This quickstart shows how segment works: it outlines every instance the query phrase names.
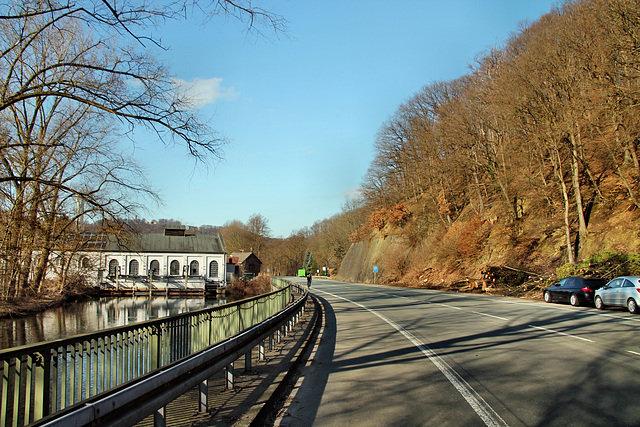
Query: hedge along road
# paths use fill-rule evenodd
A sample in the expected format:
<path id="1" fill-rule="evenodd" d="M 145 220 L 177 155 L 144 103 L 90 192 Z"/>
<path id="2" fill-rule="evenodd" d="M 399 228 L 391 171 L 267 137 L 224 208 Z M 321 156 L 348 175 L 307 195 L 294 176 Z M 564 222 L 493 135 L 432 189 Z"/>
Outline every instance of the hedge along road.
<path id="1" fill-rule="evenodd" d="M 279 423 L 292 426 L 393 425 L 485 425 L 489 426 L 552 425 L 639 425 L 640 407 L 637 402 L 640 391 L 640 317 L 620 310 L 606 310 L 482 295 L 369 285 L 314 279 L 311 292 L 320 300 L 324 310 L 324 326 L 310 360 L 304 368 Z"/>

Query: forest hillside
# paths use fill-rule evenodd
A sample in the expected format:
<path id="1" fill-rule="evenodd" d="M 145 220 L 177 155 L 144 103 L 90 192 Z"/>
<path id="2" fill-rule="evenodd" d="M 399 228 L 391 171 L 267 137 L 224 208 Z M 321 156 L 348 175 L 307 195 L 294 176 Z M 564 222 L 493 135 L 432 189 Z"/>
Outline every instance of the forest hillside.
<path id="1" fill-rule="evenodd" d="M 640 0 L 585 0 L 566 2 L 510 37 L 506 44 L 479 55 L 469 74 L 455 80 L 429 84 L 402 104 L 378 132 L 374 145 L 374 157 L 363 183 L 364 206 L 368 209 L 368 222 L 351 236 L 352 244 L 341 265 L 339 278 L 373 280 L 372 265 L 380 266 L 376 280 L 422 286 L 477 282 L 485 286 L 499 276 L 515 274 L 520 282 L 555 275 L 557 268 L 566 264 L 580 266 L 618 254 L 637 254 L 639 245 L 640 187 Z"/>
<path id="2" fill-rule="evenodd" d="M 403 225 L 386 224 L 381 230 L 371 231 L 366 239 L 352 243 L 341 265 L 337 277 L 341 280 L 427 288 L 440 288 L 463 291 L 487 291 L 498 294 L 515 295 L 531 294 L 535 297 L 541 296 L 540 290 L 552 281 L 569 274 L 592 275 L 610 278 L 623 274 L 640 274 L 638 251 L 640 246 L 639 223 L 640 211 L 628 205 L 614 203 L 615 207 L 599 204 L 594 207 L 590 222 L 590 233 L 582 248 L 583 257 L 572 264 L 567 263 L 567 259 L 562 222 L 548 218 L 525 215 L 516 223 L 508 224 L 493 215 L 483 219 L 474 212 L 465 219 L 458 219 L 453 227 L 434 227 L 432 235 L 415 240 L 415 230 L 419 225 L 411 213 Z M 377 274 L 373 274 L 373 266 L 377 266 Z M 421 204 L 417 203 L 411 206 L 418 209 Z"/>

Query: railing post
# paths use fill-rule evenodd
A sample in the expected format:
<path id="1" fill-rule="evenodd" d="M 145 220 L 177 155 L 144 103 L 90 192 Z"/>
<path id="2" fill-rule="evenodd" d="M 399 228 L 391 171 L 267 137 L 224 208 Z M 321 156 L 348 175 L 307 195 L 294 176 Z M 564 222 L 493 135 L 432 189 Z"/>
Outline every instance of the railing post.
<path id="1" fill-rule="evenodd" d="M 103 387 L 101 391 L 105 391 L 112 387 L 113 382 L 114 368 L 114 364 L 115 358 L 113 344 L 113 336 L 105 336 L 103 344 L 104 346 L 104 362 L 105 360 L 104 369 L 104 377 L 102 383 Z"/>
<path id="2" fill-rule="evenodd" d="M 135 331 L 129 331 L 126 336 L 126 342 L 128 358 L 127 363 L 127 381 L 128 381 L 134 378 L 135 370 L 136 357 L 135 356 Z"/>
<path id="3" fill-rule="evenodd" d="M 20 419 L 20 390 L 22 367 L 22 361 L 20 356 L 14 357 L 14 367 L 13 372 L 10 373 L 13 378 L 13 408 L 12 412 L 13 416 L 13 425 L 17 425 Z"/>
<path id="4" fill-rule="evenodd" d="M 91 354 L 91 375 L 92 379 L 91 384 L 87 385 L 88 394 L 88 396 L 92 396 L 98 394 L 98 388 L 99 370 L 98 372 L 99 364 L 99 341 L 97 339 L 90 344 Z"/>
<path id="5" fill-rule="evenodd" d="M 166 408 L 163 406 L 155 411 L 154 414 L 154 427 L 165 427 L 166 425 L 166 415 L 165 417 Z"/>
<path id="6" fill-rule="evenodd" d="M 214 330 L 213 325 L 213 321 L 214 317 L 213 316 L 213 312 L 209 312 L 207 313 L 208 331 L 208 345 L 212 345 L 213 343 L 213 334 Z"/>
<path id="7" fill-rule="evenodd" d="M 0 420 L 6 420 L 8 413 L 9 384 L 9 370 L 10 360 L 6 359 L 0 362 L 0 364 L 2 375 L 0 379 L 0 388 L 1 392 L 0 397 Z"/>
<path id="8" fill-rule="evenodd" d="M 251 371 L 252 363 L 252 351 L 251 349 L 246 353 L 245 354 L 245 372 L 247 372 Z"/>
<path id="9" fill-rule="evenodd" d="M 150 349 L 150 371 L 160 368 L 161 354 L 161 329 L 157 326 L 151 326 Z"/>
<path id="10" fill-rule="evenodd" d="M 122 384 L 124 381 L 124 373 L 123 375 L 124 367 L 124 354 L 123 331 L 115 334 L 115 338 L 116 362 L 115 370 L 114 374 L 116 379 L 116 386 Z"/>
<path id="11" fill-rule="evenodd" d="M 130 366 L 129 359 L 129 331 L 120 333 L 121 353 L 121 373 L 120 377 L 121 379 L 121 383 L 126 383 L 129 379 L 129 375 L 128 371 Z"/>
<path id="12" fill-rule="evenodd" d="M 262 340 L 259 345 L 258 350 L 258 359 L 262 361 L 265 360 L 265 345 L 264 340 Z"/>
<path id="13" fill-rule="evenodd" d="M 76 383 L 76 343 L 67 346 L 66 352 L 68 356 L 68 360 L 66 364 L 68 365 L 67 376 L 69 383 L 69 387 L 68 394 L 65 406 L 66 407 L 73 405 L 75 403 Z"/>
<path id="14" fill-rule="evenodd" d="M 30 417 L 32 406 L 32 383 L 34 372 L 35 364 L 34 355 L 28 355 L 25 357 L 24 376 L 24 392 L 22 413 L 24 418 L 24 425 L 28 424 L 30 421 Z M 22 388 L 22 384 L 20 387 Z"/>
<path id="15" fill-rule="evenodd" d="M 233 362 L 231 362 L 226 368 L 226 389 L 229 390 L 233 390 L 234 388 L 234 371 Z"/>
<path id="16" fill-rule="evenodd" d="M 60 347 L 59 370 L 58 369 L 59 380 L 59 394 L 58 392 L 60 403 L 59 410 L 63 409 L 67 406 L 66 402 L 67 388 L 67 380 L 68 376 L 67 369 L 68 355 L 67 351 L 67 347 L 68 346 L 64 345 Z"/>
<path id="17" fill-rule="evenodd" d="M 59 382 L 60 374 L 60 351 L 58 347 L 51 350 L 51 368 L 50 385 L 51 393 L 50 397 L 51 407 L 51 413 L 55 413 L 59 410 L 58 403 L 60 396 Z"/>
<path id="18" fill-rule="evenodd" d="M 51 372 L 51 358 L 50 354 L 44 353 L 36 353 L 35 384 L 36 389 L 35 402 L 34 421 L 42 418 L 50 413 L 49 402 L 51 394 L 50 392 L 51 388 L 49 379 Z"/>
<path id="19" fill-rule="evenodd" d="M 208 408 L 207 396 L 208 392 L 208 380 L 206 379 L 199 384 L 199 412 L 202 413 L 206 412 Z"/>

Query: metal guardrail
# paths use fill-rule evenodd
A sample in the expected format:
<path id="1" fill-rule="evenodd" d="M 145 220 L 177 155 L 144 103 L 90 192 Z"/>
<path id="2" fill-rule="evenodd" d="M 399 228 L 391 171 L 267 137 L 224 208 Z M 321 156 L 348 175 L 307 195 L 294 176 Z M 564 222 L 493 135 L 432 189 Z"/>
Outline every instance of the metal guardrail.
<path id="1" fill-rule="evenodd" d="M 287 307 L 292 299 L 290 283 L 279 279 L 272 281 L 283 288 L 264 295 L 228 304 L 177 315 L 53 341 L 13 348 L 0 351 L 0 426 L 23 426 L 69 409 L 77 408 L 101 396 L 119 392 L 135 381 L 147 378 L 165 367 L 172 366 L 191 355 L 207 353 L 206 349 L 237 335 L 242 336 L 242 332 L 262 323 Z"/>
<path id="2" fill-rule="evenodd" d="M 154 413 L 154 426 L 165 426 L 165 406 L 169 403 L 195 387 L 199 388 L 198 398 L 201 412 L 206 412 L 208 379 L 217 372 L 227 368 L 227 375 L 231 372 L 231 380 L 227 377 L 227 383 L 233 382 L 233 362 L 243 356 L 250 357 L 252 348 L 260 345 L 263 354 L 265 339 L 271 341 L 275 336 L 293 327 L 302 315 L 307 297 L 306 291 L 299 287 L 305 295 L 276 315 L 236 336 L 192 356 L 184 359 L 111 392 L 102 395 L 67 410 L 57 416 L 46 418 L 36 425 L 55 427 L 99 425 L 120 426 L 133 425 Z"/>

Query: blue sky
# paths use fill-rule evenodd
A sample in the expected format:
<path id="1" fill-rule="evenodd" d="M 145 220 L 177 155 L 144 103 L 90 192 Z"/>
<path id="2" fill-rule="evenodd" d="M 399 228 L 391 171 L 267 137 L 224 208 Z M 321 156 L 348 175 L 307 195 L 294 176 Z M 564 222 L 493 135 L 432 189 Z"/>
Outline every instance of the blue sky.
<path id="1" fill-rule="evenodd" d="M 219 17 L 204 25 L 195 20 L 168 24 L 156 30 L 169 50 L 158 55 L 185 85 L 192 87 L 201 113 L 228 142 L 223 148 L 224 159 L 206 168 L 195 166 L 183 147 L 160 147 L 143 136 L 135 151 L 136 160 L 147 172 L 151 185 L 163 199 L 163 205 L 143 214 L 146 219 L 173 218 L 191 226 L 220 225 L 235 219 L 245 222 L 256 212 L 267 218 L 273 237 L 286 237 L 295 231 L 340 212 L 346 197 L 358 189 L 372 159 L 375 134 L 400 105 L 427 84 L 454 79 L 469 72 L 469 64 L 485 50 L 500 45 L 525 22 L 532 22 L 551 9 L 556 1 L 518 0 L 412 0 L 278 0 L 261 2 L 254 0 L 253 4 L 283 16 L 287 22 L 286 35 L 264 38 L 245 32 L 245 25 L 231 18 Z"/>

